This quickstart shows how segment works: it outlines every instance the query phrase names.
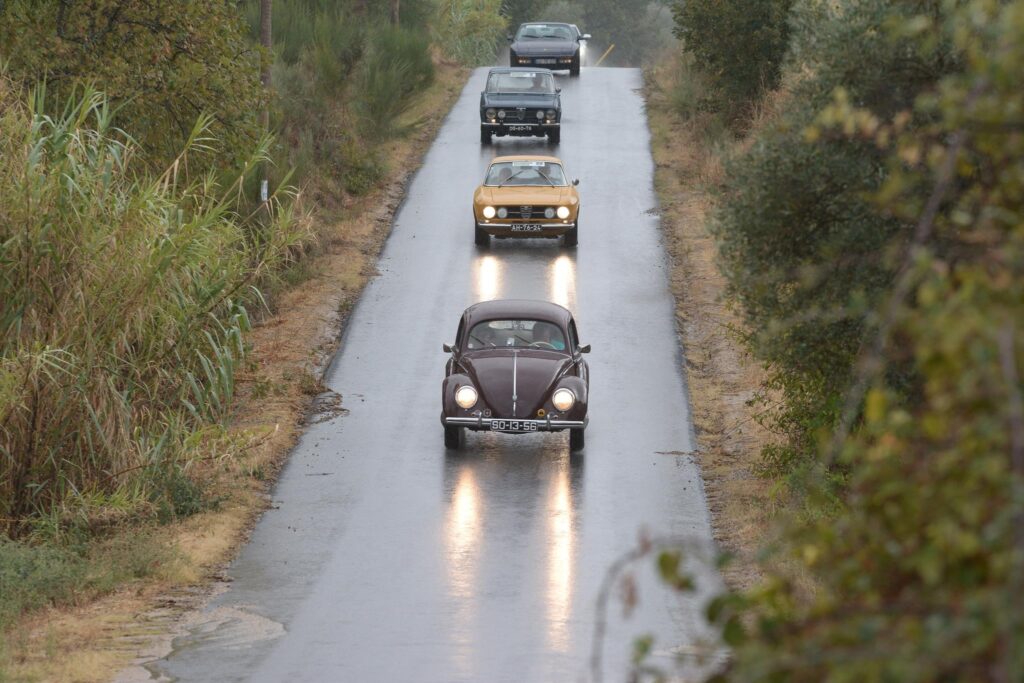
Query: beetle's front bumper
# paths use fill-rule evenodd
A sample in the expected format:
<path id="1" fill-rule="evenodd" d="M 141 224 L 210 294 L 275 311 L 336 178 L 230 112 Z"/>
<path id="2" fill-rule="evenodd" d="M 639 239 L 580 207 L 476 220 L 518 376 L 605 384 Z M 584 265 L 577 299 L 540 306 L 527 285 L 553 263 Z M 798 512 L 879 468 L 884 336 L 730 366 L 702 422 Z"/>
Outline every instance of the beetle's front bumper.
<path id="1" fill-rule="evenodd" d="M 524 221 L 520 222 L 510 222 L 506 220 L 484 222 L 477 219 L 476 227 L 495 237 L 550 238 L 561 236 L 577 226 L 575 222 L 549 222 L 545 223 Z"/>
<path id="2" fill-rule="evenodd" d="M 520 419 L 485 417 L 481 416 L 470 417 L 442 417 L 442 423 L 446 426 L 465 427 L 473 431 L 494 431 L 512 433 L 529 433 L 543 431 L 562 431 L 568 429 L 581 429 L 587 427 L 588 419 L 580 420 L 570 420 L 545 418 L 533 419 Z"/>
<path id="3" fill-rule="evenodd" d="M 551 132 L 560 130 L 560 122 L 493 122 L 485 120 L 481 122 L 482 128 L 491 132 L 496 136 L 527 136 L 542 137 Z"/>

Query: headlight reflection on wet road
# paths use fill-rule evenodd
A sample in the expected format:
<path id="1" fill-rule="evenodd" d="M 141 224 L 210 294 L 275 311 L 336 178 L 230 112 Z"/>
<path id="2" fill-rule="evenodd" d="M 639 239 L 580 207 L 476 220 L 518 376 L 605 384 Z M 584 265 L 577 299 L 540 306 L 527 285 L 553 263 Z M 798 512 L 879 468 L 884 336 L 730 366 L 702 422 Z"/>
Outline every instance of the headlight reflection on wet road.
<path id="1" fill-rule="evenodd" d="M 574 261 L 568 255 L 562 254 L 556 258 L 550 267 L 548 278 L 550 287 L 549 296 L 551 301 L 571 310 L 575 310 L 576 302 L 576 270 Z"/>
<path id="2" fill-rule="evenodd" d="M 486 254 L 475 261 L 475 292 L 477 301 L 489 301 L 498 298 L 500 288 L 501 266 L 497 258 Z"/>
<path id="3" fill-rule="evenodd" d="M 477 580 L 482 523 L 480 493 L 474 470 L 468 467 L 460 469 L 454 488 L 446 522 L 445 540 L 449 582 L 449 592 L 454 602 L 453 616 L 454 620 L 453 636 L 458 652 L 455 662 L 461 674 L 469 676 L 472 672 L 472 662 L 478 587 Z"/>
<path id="4" fill-rule="evenodd" d="M 571 614 L 573 586 L 575 543 L 572 497 L 568 463 L 564 463 L 552 480 L 549 490 L 547 503 L 548 549 L 546 597 L 547 605 L 547 629 L 548 645 L 553 651 L 566 652 L 570 650 L 570 642 L 568 622 Z"/>

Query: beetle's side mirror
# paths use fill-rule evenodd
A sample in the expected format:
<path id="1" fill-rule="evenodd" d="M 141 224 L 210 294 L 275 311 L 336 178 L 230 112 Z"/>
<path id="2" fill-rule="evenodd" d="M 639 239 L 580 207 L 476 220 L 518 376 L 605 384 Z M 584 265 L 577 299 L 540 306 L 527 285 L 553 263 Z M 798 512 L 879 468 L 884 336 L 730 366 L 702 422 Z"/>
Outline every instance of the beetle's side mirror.
<path id="1" fill-rule="evenodd" d="M 572 182 L 573 187 L 574 186 L 578 186 L 580 182 L 579 178 L 574 178 Z"/>
<path id="2" fill-rule="evenodd" d="M 453 346 L 446 343 L 442 345 L 442 348 L 445 353 L 452 353 L 453 351 Z"/>
<path id="3" fill-rule="evenodd" d="M 592 345 L 588 344 L 587 345 L 583 345 L 579 347 L 579 352 L 582 354 L 587 354 L 591 352 L 591 346 Z"/>

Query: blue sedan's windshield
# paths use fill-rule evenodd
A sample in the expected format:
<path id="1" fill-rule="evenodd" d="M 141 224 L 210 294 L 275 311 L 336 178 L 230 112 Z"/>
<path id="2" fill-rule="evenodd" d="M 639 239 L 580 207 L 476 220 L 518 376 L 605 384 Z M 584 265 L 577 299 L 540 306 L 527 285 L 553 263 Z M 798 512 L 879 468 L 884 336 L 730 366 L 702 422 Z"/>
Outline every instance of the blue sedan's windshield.
<path id="1" fill-rule="evenodd" d="M 537 24 L 526 24 L 521 26 L 516 36 L 516 40 L 551 40 L 568 41 L 573 39 L 573 32 L 567 25 Z"/>

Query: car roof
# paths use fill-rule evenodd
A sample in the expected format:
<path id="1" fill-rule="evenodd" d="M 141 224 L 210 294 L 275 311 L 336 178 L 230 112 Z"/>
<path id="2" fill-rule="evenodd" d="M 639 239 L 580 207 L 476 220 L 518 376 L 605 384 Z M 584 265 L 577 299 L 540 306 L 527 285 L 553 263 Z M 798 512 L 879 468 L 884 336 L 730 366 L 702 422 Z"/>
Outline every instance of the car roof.
<path id="1" fill-rule="evenodd" d="M 496 73 L 523 72 L 535 72 L 552 74 L 551 69 L 526 67 L 496 67 L 489 70 L 488 75 Z"/>
<path id="2" fill-rule="evenodd" d="M 501 299 L 477 303 L 467 308 L 464 313 L 468 330 L 480 322 L 498 319 L 521 319 L 540 320 L 553 323 L 565 329 L 572 319 L 572 315 L 566 308 L 554 303 L 538 300 L 512 299 Z"/>
<path id="3" fill-rule="evenodd" d="M 560 164 L 564 163 L 558 158 L 553 156 L 537 155 L 509 155 L 505 156 L 498 156 L 493 158 L 490 163 L 492 164 L 502 162 L 527 161 L 540 161 L 551 162 Z"/>
<path id="4" fill-rule="evenodd" d="M 523 26 L 541 25 L 544 26 L 552 25 L 550 26 L 564 26 L 571 27 L 575 25 L 564 22 L 556 22 L 536 21 L 534 22 L 524 22 L 520 24 L 520 28 Z"/>

